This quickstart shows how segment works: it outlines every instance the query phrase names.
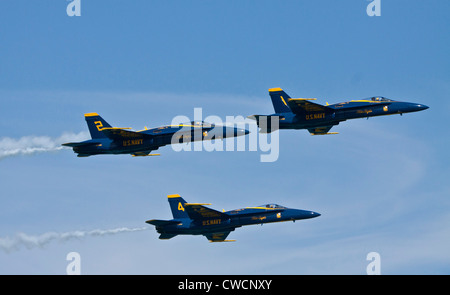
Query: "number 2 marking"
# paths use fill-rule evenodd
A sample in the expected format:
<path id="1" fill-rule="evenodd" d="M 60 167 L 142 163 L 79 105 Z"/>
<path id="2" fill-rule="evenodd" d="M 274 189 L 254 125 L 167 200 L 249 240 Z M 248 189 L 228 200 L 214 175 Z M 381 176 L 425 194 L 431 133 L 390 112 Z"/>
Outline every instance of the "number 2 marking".
<path id="1" fill-rule="evenodd" d="M 102 131 L 103 127 L 102 129 L 103 125 L 101 121 L 95 121 L 94 123 L 96 126 L 98 130 L 98 131 Z"/>

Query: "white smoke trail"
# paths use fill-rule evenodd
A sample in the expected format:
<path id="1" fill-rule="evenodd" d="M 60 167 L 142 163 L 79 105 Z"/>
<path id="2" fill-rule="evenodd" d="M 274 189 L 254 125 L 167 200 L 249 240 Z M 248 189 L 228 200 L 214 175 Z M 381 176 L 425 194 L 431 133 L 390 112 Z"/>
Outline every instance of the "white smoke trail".
<path id="1" fill-rule="evenodd" d="M 48 232 L 37 236 L 29 235 L 22 233 L 17 233 L 14 237 L 10 237 L 0 238 L 0 248 L 8 253 L 13 251 L 18 250 L 23 246 L 29 249 L 36 247 L 42 248 L 49 243 L 54 240 L 59 240 L 60 242 L 64 242 L 73 239 L 82 239 L 89 236 L 100 236 L 113 235 L 121 233 L 130 232 L 142 231 L 147 229 L 150 227 L 131 228 L 121 227 L 113 229 L 105 230 L 100 230 L 100 229 L 89 231 L 75 231 L 62 233 L 52 232 Z"/>
<path id="2" fill-rule="evenodd" d="M 25 136 L 18 139 L 11 138 L 7 137 L 0 138 L 0 160 L 9 157 L 24 155 L 30 155 L 42 152 L 51 152 L 60 150 L 65 148 L 61 146 L 62 143 L 71 142 L 81 141 L 86 140 L 89 136 L 87 132 L 84 131 L 77 134 L 73 133 L 63 133 L 60 137 L 56 138 L 52 138 L 47 136 Z"/>

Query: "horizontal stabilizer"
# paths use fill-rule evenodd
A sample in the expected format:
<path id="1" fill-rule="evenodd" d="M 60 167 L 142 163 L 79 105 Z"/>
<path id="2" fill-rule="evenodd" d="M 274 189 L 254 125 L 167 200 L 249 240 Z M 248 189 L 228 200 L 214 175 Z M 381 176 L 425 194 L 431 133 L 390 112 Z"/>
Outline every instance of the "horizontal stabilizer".
<path id="1" fill-rule="evenodd" d="M 84 146 L 82 147 L 97 145 L 101 143 L 97 142 L 75 142 L 73 143 L 66 143 L 62 144 L 62 146 L 73 147 L 80 147 Z"/>
<path id="2" fill-rule="evenodd" d="M 163 226 L 172 225 L 180 223 L 179 221 L 173 220 L 161 220 L 154 219 L 146 221 L 146 223 L 151 224 L 158 227 Z"/>

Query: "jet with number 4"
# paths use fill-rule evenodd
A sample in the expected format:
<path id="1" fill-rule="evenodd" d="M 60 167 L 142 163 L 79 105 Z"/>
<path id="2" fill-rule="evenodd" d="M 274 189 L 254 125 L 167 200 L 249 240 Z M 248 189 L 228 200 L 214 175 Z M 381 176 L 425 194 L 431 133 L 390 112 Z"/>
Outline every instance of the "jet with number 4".
<path id="1" fill-rule="evenodd" d="M 173 220 L 162 220 L 152 219 L 145 222 L 155 226 L 158 233 L 160 233 L 159 239 L 170 239 L 178 235 L 203 235 L 211 242 L 229 242 L 235 240 L 225 240 L 230 232 L 241 226 L 287 221 L 292 221 L 312 218 L 320 216 L 321 214 L 311 211 L 287 208 L 276 204 L 268 204 L 260 206 L 244 208 L 225 212 L 221 212 L 204 206 L 212 204 L 187 203 L 180 195 L 174 195 L 168 195 L 168 199 L 173 216 Z"/>
<path id="2" fill-rule="evenodd" d="M 292 98 L 280 88 L 273 88 L 268 90 L 274 107 L 275 114 L 269 115 L 256 115 L 248 116 L 248 118 L 256 120 L 257 124 L 261 128 L 260 132 L 265 133 L 269 133 L 278 129 L 306 129 L 313 135 L 337 134 L 337 132 L 328 132 L 332 127 L 342 122 L 350 119 L 365 118 L 376 116 L 400 114 L 425 110 L 428 106 L 421 104 L 397 101 L 392 100 L 381 96 L 375 96 L 370 98 L 339 103 L 322 105 L 312 102 L 316 98 Z M 271 125 L 278 123 L 278 128 Z"/>
<path id="3" fill-rule="evenodd" d="M 133 156 L 155 156 L 160 154 L 150 154 L 152 150 L 156 150 L 160 147 L 176 143 L 186 143 L 195 141 L 219 139 L 246 135 L 249 131 L 239 128 L 220 126 L 200 121 L 193 121 L 185 124 L 171 125 L 150 129 L 145 128 L 144 130 L 136 131 L 126 130 L 132 128 L 127 128 L 113 127 L 109 124 L 100 116 L 96 113 L 86 113 L 85 117 L 92 139 L 80 142 L 64 143 L 63 146 L 71 147 L 78 157 L 85 157 L 93 155 L 106 154 L 130 154 Z"/>

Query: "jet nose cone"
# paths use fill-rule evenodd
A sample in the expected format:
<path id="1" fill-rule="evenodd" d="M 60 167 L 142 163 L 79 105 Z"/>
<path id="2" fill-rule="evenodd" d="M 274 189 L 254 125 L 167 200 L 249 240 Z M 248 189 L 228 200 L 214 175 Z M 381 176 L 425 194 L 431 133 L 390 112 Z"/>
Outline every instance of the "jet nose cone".
<path id="1" fill-rule="evenodd" d="M 246 135 L 250 133 L 248 130 L 239 128 L 231 127 L 225 127 L 224 125 L 223 130 L 223 138 L 230 137 L 236 137 Z"/>
<path id="2" fill-rule="evenodd" d="M 301 210 L 296 210 L 294 214 L 295 216 L 294 220 L 295 219 L 308 219 L 317 217 L 321 215 L 321 214 L 318 213 L 313 211 Z"/>
<path id="3" fill-rule="evenodd" d="M 246 135 L 250 133 L 251 132 L 245 129 L 237 129 L 236 134 L 238 136 Z"/>
<path id="4" fill-rule="evenodd" d="M 421 104 L 417 104 L 416 107 L 418 110 L 419 111 L 428 109 L 429 107 L 425 105 Z"/>
<path id="5" fill-rule="evenodd" d="M 405 113 L 421 111 L 430 108 L 427 106 L 422 104 L 406 102 L 399 102 L 398 105 L 398 113 Z"/>
<path id="6" fill-rule="evenodd" d="M 321 216 L 321 214 L 316 212 L 311 211 L 311 218 L 313 218 Z"/>

